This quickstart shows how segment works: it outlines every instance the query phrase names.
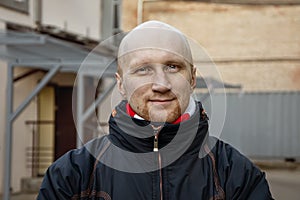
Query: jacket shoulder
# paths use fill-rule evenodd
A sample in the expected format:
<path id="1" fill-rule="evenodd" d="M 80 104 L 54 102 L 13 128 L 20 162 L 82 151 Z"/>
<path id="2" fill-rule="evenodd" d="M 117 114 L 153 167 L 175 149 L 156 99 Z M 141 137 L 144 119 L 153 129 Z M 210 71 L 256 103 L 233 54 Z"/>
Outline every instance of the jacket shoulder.
<path id="1" fill-rule="evenodd" d="M 95 139 L 79 149 L 70 150 L 57 160 L 48 168 L 46 172 L 40 189 L 39 194 L 37 199 L 71 199 L 72 196 L 81 192 L 82 191 L 87 190 L 91 173 L 92 173 L 96 160 L 96 151 L 100 149 L 104 139 Z"/>
<path id="2" fill-rule="evenodd" d="M 211 137 L 209 144 L 215 143 L 215 145 L 212 149 L 212 151 L 215 156 L 218 174 L 220 181 L 222 184 L 227 197 L 230 197 L 230 199 L 272 199 L 267 180 L 266 181 L 265 173 L 248 158 L 231 145 L 223 141 Z"/>

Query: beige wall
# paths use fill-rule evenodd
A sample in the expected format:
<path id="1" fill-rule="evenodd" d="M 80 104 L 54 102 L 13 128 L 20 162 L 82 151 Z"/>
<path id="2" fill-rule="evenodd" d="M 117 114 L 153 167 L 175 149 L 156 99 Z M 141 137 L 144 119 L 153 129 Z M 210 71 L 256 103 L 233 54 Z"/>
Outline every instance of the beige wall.
<path id="1" fill-rule="evenodd" d="M 35 0 L 28 0 L 29 2 L 29 13 L 31 14 L 20 13 L 22 12 L 17 12 L 13 10 L 5 8 L 0 6 L 0 19 L 4 21 L 16 23 L 28 26 L 33 27 L 35 23 L 34 21 L 34 17 L 33 13 L 34 13 Z"/>
<path id="2" fill-rule="evenodd" d="M 91 0 L 87 1 L 77 0 L 63 0 L 65 1 L 57 0 L 43 0 L 43 18 L 42 20 L 44 25 L 53 25 L 60 28 L 77 34 L 82 35 L 96 39 L 100 39 L 101 19 L 101 0 Z"/>
<path id="3" fill-rule="evenodd" d="M 205 48 L 214 61 L 235 61 L 233 62 L 215 62 L 225 82 L 238 84 L 242 84 L 245 90 L 250 91 L 265 91 L 300 90 L 299 76 L 300 42 L 300 6 L 259 6 L 201 3 L 202 2 L 164 1 L 150 2 L 145 1 L 143 5 L 142 21 L 151 20 L 160 20 L 170 24 L 176 27 L 191 38 L 197 41 L 201 46 Z M 137 0 L 123 2 L 123 27 L 127 31 L 134 27 L 137 23 Z"/>
<path id="4" fill-rule="evenodd" d="M 31 170 L 27 167 L 26 156 L 27 147 L 30 147 L 32 143 L 32 127 L 24 123 L 28 120 L 36 120 L 36 100 L 33 100 L 28 106 L 18 117 L 13 124 L 13 140 L 12 165 L 12 173 L 11 182 L 14 193 L 15 192 L 20 190 L 20 182 L 21 178 L 31 176 Z M 24 99 L 33 89 L 37 82 L 37 78 L 33 76 L 24 79 L 19 81 L 14 84 L 14 111 Z M 17 68 L 15 70 L 15 76 L 22 74 L 26 70 Z M 5 113 L 3 117 L 5 118 Z M 6 82 L 4 85 L 6 86 Z"/>
<path id="5" fill-rule="evenodd" d="M 100 39 L 101 33 L 101 0 L 89 0 L 88 2 L 79 0 L 66 0 L 62 1 L 58 0 L 42 0 L 42 25 L 48 25 L 57 27 L 63 30 L 83 36 L 86 36 L 95 39 Z M 8 22 L 16 23 L 22 25 L 32 27 L 36 27 L 35 21 L 36 19 L 36 0 L 29 0 L 29 12 L 30 13 L 26 14 L 3 7 L 0 6 L 0 20 Z"/>

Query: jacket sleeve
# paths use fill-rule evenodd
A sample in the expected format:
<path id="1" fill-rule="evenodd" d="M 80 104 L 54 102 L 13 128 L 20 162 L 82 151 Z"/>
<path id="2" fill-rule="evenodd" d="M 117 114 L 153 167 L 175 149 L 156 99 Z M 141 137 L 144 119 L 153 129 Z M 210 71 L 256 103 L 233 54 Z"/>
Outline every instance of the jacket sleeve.
<path id="1" fill-rule="evenodd" d="M 71 151 L 66 154 L 59 159 L 50 166 L 47 171 L 45 175 L 42 183 L 40 189 L 37 200 L 52 200 L 56 199 L 63 200 L 71 199 L 76 193 L 76 191 L 80 190 L 81 178 L 81 174 L 76 165 L 73 161 L 72 155 L 75 152 Z"/>
<path id="2" fill-rule="evenodd" d="M 228 145 L 226 149 L 227 153 L 227 169 L 225 170 L 227 175 L 226 192 L 226 199 L 235 200 L 268 200 L 273 199 L 269 189 L 268 183 L 265 177 L 265 173 L 263 172 L 256 166 L 247 158 L 241 154 L 236 150 Z"/>

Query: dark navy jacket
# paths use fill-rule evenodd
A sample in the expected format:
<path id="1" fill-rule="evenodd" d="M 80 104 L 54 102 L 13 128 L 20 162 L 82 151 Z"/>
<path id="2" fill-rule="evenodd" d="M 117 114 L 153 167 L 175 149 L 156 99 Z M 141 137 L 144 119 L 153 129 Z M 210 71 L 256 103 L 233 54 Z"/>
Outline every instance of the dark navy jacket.
<path id="1" fill-rule="evenodd" d="M 132 118 L 127 115 L 125 109 L 125 102 L 122 102 L 113 113 L 109 121 L 110 129 L 110 134 L 104 137 L 95 139 L 80 149 L 70 151 L 50 166 L 46 173 L 37 199 L 41 200 L 46 199 L 69 199 L 140 200 L 205 200 L 213 199 L 242 200 L 246 199 L 255 200 L 265 200 L 272 199 L 265 176 L 255 165 L 231 146 L 215 138 L 208 136 L 208 119 L 199 102 L 196 112 L 190 119 L 178 124 L 156 124 Z M 159 150 L 153 152 L 156 144 Z"/>

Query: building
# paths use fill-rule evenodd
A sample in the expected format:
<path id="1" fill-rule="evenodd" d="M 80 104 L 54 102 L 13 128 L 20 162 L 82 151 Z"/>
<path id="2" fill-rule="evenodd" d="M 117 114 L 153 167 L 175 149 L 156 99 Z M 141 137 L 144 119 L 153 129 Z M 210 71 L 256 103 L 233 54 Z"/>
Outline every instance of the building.
<path id="1" fill-rule="evenodd" d="M 300 65 L 299 61 L 300 43 L 300 24 L 299 20 L 300 14 L 300 1 L 296 0 L 287 1 L 283 0 L 265 0 L 261 1 L 253 0 L 246 0 L 242 1 L 232 0 L 194 0 L 182 1 L 166 0 L 162 1 L 142 0 L 135 0 L 123 2 L 123 29 L 127 31 L 134 27 L 137 23 L 151 19 L 164 21 L 178 28 L 204 48 L 205 48 L 218 67 L 224 82 L 235 84 L 241 84 L 245 91 L 300 91 Z"/>
<path id="2" fill-rule="evenodd" d="M 139 23 L 150 19 L 161 20 L 177 27 L 203 47 L 216 65 L 222 81 L 234 85 L 241 85 L 243 90 L 230 91 L 232 101 L 229 106 L 237 111 L 245 112 L 243 103 L 234 108 L 236 102 L 240 102 L 239 97 L 256 98 L 268 104 L 264 99 L 282 98 L 286 94 L 293 92 L 286 100 L 299 98 L 300 81 L 300 5 L 298 0 L 246 0 L 241 4 L 236 0 L 203 1 L 143 0 L 122 1 L 122 10 L 120 0 L 91 0 L 87 3 L 79 0 L 22 0 L 16 1 L 0 0 L 0 53 L 0 67 L 1 71 L 0 78 L 0 108 L 2 112 L 0 119 L 0 127 L 10 126 L 6 121 L 7 99 L 13 100 L 14 111 L 23 110 L 17 115 L 12 114 L 12 151 L 5 151 L 10 140 L 5 137 L 6 132 L 5 128 L 0 129 L 0 154 L 4 161 L 0 165 L 0 171 L 4 171 L 5 166 L 10 168 L 11 177 L 1 174 L 0 179 L 11 178 L 10 187 L 2 185 L 6 180 L 0 182 L 1 193 L 10 189 L 14 192 L 21 191 L 21 182 L 24 178 L 42 175 L 49 164 L 68 149 L 78 146 L 82 140 L 86 140 L 104 131 L 92 129 L 79 123 L 79 133 L 85 133 L 86 138 L 78 140 L 72 124 L 69 132 L 66 125 L 73 123 L 73 116 L 67 116 L 68 111 L 61 108 L 71 109 L 68 104 L 71 100 L 74 83 L 80 84 L 79 91 L 89 91 L 84 87 L 96 87 L 93 89 L 103 92 L 97 98 L 99 103 L 113 88 L 113 82 L 104 82 L 110 87 L 98 87 L 93 79 L 83 79 L 75 74 L 89 51 L 99 42 L 123 30 L 128 31 Z M 284 118 L 291 126 L 294 142 L 285 141 L 285 146 L 300 146 L 294 141 L 299 141 L 300 130 L 295 118 L 291 121 L 288 113 L 291 109 L 296 116 L 299 106 L 294 103 L 285 110 Z M 86 105 L 86 112 L 83 107 L 78 108 L 82 114 L 79 122 L 90 118 L 89 113 L 94 109 L 80 99 L 78 105 Z M 241 136 L 234 138 L 227 138 L 236 146 L 242 148 L 246 138 Z M 109 49 L 102 49 L 94 58 L 102 60 L 110 56 Z M 7 96 L 6 89 L 10 79 L 14 88 L 14 99 Z M 273 136 L 271 132 L 268 136 L 280 141 L 281 131 L 286 131 L 285 127 Z M 98 110 L 101 124 L 106 122 L 102 107 Z M 260 138 L 254 133 L 251 142 L 264 141 L 267 137 Z M 206 60 L 196 59 L 199 66 L 207 64 Z M 207 72 L 206 76 L 221 80 L 215 74 Z M 252 146 L 262 153 L 261 143 Z M 8 78 L 13 63 L 13 78 Z M 32 90 L 36 95 L 26 101 Z M 254 132 L 259 129 L 251 129 L 246 125 L 245 129 Z M 253 153 L 253 148 L 247 147 L 246 152 Z M 62 130 L 67 138 L 60 138 Z M 43 45 L 47 46 L 46 51 L 40 50 Z M 280 152 L 269 150 L 270 155 Z M 85 72 L 87 77 L 94 72 Z M 11 168 L 6 157 L 11 159 Z M 18 107 L 26 102 L 26 107 Z M 272 118 L 268 122 L 272 128 Z M 47 74 L 49 79 L 43 83 Z M 279 116 L 280 110 L 273 114 Z M 264 103 L 256 107 L 261 109 Z M 226 130 L 230 130 L 231 126 L 226 126 Z M 84 97 L 82 92 L 78 97 Z M 63 71 L 58 66 L 63 66 Z M 90 123 L 95 123 L 92 118 Z M 112 102 L 106 102 L 106 106 Z M 243 101 L 249 103 L 254 101 Z M 237 130 L 242 130 L 240 126 Z"/>
<path id="3" fill-rule="evenodd" d="M 214 64 L 200 57 L 194 56 L 200 74 L 206 77 L 213 77 L 225 83 L 242 86 L 242 90 L 227 91 L 226 105 L 226 117 L 221 113 L 215 116 L 213 112 L 209 113 L 220 123 L 224 123 L 224 127 L 220 128 L 221 132 L 216 134 L 236 147 L 246 155 L 260 158 L 296 160 L 300 159 L 300 147 L 297 142 L 300 138 L 300 128 L 298 124 L 299 114 L 299 106 L 300 86 L 300 34 L 300 0 L 286 0 L 246 0 L 242 1 L 234 0 L 184 0 L 180 1 L 172 0 L 134 0 L 123 2 L 123 30 L 129 30 L 140 22 L 148 20 L 160 20 L 175 26 L 191 38 L 201 47 L 207 51 Z M 211 95 L 210 101 L 206 102 L 206 110 L 211 111 L 213 96 L 217 108 L 224 107 L 225 94 L 217 93 Z M 216 66 L 217 70 L 212 73 L 208 70 L 202 72 L 203 66 L 208 68 Z"/>
<path id="4" fill-rule="evenodd" d="M 266 158 L 281 159 L 289 157 L 299 159 L 299 145 L 294 141 L 299 141 L 300 135 L 300 128 L 297 123 L 299 107 L 296 102 L 299 101 L 300 81 L 299 75 L 300 67 L 300 37 L 298 33 L 300 29 L 300 1 L 265 0 L 261 1 L 252 0 L 242 1 L 229 0 L 211 1 L 151 1 L 143 0 L 134 2 L 124 2 L 124 7 L 128 6 L 124 15 L 124 29 L 131 28 L 137 22 L 152 19 L 164 21 L 177 27 L 188 35 L 205 48 L 215 63 L 220 74 L 223 82 L 242 86 L 243 92 L 229 92 L 227 96 L 227 112 L 221 137 L 231 143 L 248 156 L 256 156 Z M 137 10 L 136 22 L 134 19 L 133 10 Z M 207 65 L 199 59 L 198 66 Z"/>
<path id="5" fill-rule="evenodd" d="M 121 31 L 120 19 L 121 1 L 117 0 L 111 1 L 92 0 L 88 3 L 77 0 L 58 1 L 48 0 L 32 0 L 16 1 L 0 0 L 0 63 L 1 73 L 0 78 L 2 86 L 0 90 L 1 99 L 0 104 L 2 113 L 0 119 L 0 124 L 3 128 L 0 132 L 0 154 L 3 161 L 0 165 L 1 174 L 0 193 L 4 193 L 4 199 L 8 199 L 9 191 L 18 193 L 21 189 L 21 181 L 27 178 L 42 176 L 49 165 L 66 151 L 79 145 L 89 138 L 77 138 L 72 112 L 73 87 L 76 80 L 77 72 L 87 56 L 92 57 L 94 63 L 87 63 L 93 67 L 99 67 L 112 57 L 115 46 L 111 43 L 102 48 L 98 48 L 99 52 L 93 54 L 89 53 L 99 42 Z M 78 96 L 74 95 L 76 100 L 79 95 L 83 98 L 78 98 L 78 102 L 90 105 L 84 101 L 83 92 L 91 83 L 90 72 L 82 71 L 78 85 Z M 94 133 L 82 126 L 82 131 L 91 132 L 85 137 L 90 137 Z M 85 107 L 80 114 L 85 114 Z"/>

